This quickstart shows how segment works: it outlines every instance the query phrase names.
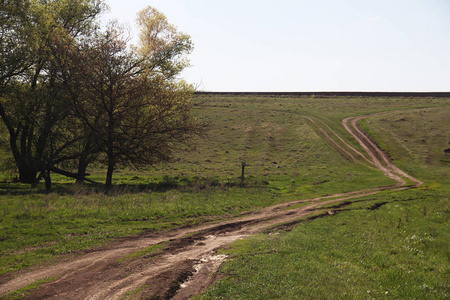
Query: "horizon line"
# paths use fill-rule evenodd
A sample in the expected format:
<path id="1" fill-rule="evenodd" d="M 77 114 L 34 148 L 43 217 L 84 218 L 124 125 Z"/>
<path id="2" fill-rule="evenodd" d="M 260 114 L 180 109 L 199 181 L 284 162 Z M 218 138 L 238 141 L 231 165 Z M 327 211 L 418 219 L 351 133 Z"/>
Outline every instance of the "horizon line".
<path id="1" fill-rule="evenodd" d="M 265 95 L 289 95 L 310 96 L 314 95 L 323 96 L 395 96 L 418 97 L 418 96 L 425 97 L 450 97 L 450 92 L 376 92 L 354 91 L 319 91 L 311 92 L 313 91 L 305 92 L 264 92 L 258 91 L 254 92 L 244 91 L 232 91 L 234 92 L 226 91 L 195 91 L 194 94 L 220 94 L 225 95 L 242 94 Z"/>

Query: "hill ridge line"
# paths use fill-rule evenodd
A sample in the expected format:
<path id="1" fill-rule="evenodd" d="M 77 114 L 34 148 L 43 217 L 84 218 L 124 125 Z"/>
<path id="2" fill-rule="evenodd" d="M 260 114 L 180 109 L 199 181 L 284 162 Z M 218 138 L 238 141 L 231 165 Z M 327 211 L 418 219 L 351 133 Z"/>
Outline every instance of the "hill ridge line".
<path id="1" fill-rule="evenodd" d="M 313 96 L 325 97 L 338 96 L 349 96 L 372 97 L 444 97 L 450 97 L 450 92 L 368 92 L 348 91 L 332 92 L 334 91 L 320 92 L 223 92 L 201 91 L 197 91 L 193 93 L 196 95 L 244 95 L 267 96 Z"/>

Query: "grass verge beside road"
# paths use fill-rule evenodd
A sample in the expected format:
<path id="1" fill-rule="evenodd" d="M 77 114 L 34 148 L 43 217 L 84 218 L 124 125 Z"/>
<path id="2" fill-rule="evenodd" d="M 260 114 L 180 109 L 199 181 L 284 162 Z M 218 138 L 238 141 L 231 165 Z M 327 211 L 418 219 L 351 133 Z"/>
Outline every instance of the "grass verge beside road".
<path id="1" fill-rule="evenodd" d="M 0 215 L 1 222 L 0 233 L 1 249 L 0 256 L 0 274 L 18 270 L 60 255 L 87 249 L 101 245 L 116 238 L 147 232 L 162 230 L 181 226 L 192 225 L 214 219 L 229 218 L 243 211 L 250 210 L 274 204 L 277 200 L 269 189 L 252 187 L 244 188 L 234 187 L 226 190 L 216 189 L 207 189 L 195 192 L 189 191 L 184 192 L 176 190 L 161 192 L 149 192 L 108 195 L 97 193 L 82 195 L 37 194 L 20 196 L 3 195 L 0 204 L 2 208 Z"/>
<path id="2" fill-rule="evenodd" d="M 203 295 L 195 299 L 394 299 L 446 299 L 450 296 L 449 265 L 449 248 L 450 234 L 448 230 L 450 213 L 449 190 L 439 189 L 434 190 L 424 189 L 401 192 L 387 192 L 366 198 L 369 202 L 360 202 L 347 206 L 333 215 L 301 224 L 289 232 L 274 232 L 268 235 L 261 235 L 234 243 L 230 249 L 223 251 L 232 258 L 222 268 L 219 274 L 220 280 Z"/>

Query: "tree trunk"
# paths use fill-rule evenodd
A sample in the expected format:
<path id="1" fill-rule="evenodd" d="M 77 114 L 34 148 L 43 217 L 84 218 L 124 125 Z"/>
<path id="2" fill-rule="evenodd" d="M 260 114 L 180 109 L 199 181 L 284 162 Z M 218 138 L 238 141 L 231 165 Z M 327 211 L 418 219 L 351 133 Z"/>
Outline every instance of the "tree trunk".
<path id="1" fill-rule="evenodd" d="M 57 167 L 52 167 L 51 171 L 58 174 L 68 177 L 77 179 L 78 175 L 78 173 L 74 173 L 56 168 Z M 99 184 L 99 182 L 94 181 L 87 178 L 85 177 L 90 175 L 91 174 L 85 173 L 84 176 L 84 181 L 86 181 L 95 184 Z"/>
<path id="2" fill-rule="evenodd" d="M 112 177 L 115 165 L 114 144 L 114 115 L 112 110 L 108 111 L 108 142 L 107 147 L 108 167 L 106 181 L 106 187 L 108 188 L 112 186 Z M 110 97 L 110 101 L 114 98 Z M 111 107 L 113 107 L 112 104 Z"/>
<path id="3" fill-rule="evenodd" d="M 105 184 L 108 188 L 112 186 L 112 178 L 115 165 L 114 159 L 113 158 L 109 158 L 108 161 L 108 167 L 107 172 L 106 183 Z"/>
<path id="4" fill-rule="evenodd" d="M 2 114 L 2 118 L 6 125 L 10 134 L 9 141 L 10 147 L 19 172 L 19 182 L 29 184 L 34 184 L 38 182 L 37 174 L 39 173 L 38 169 L 34 163 L 32 163 L 33 159 L 30 157 L 31 149 L 30 151 L 31 146 L 27 142 L 29 139 L 28 134 L 29 130 L 29 126 L 25 126 L 25 129 L 20 126 L 16 131 L 9 121 L 7 117 Z M 0 113 L 2 112 L 0 108 Z"/>
<path id="5" fill-rule="evenodd" d="M 19 172 L 19 181 L 22 183 L 33 184 L 37 183 L 37 177 L 38 171 L 34 168 L 28 164 L 24 163 L 17 163 L 18 168 Z"/>
<path id="6" fill-rule="evenodd" d="M 95 142 L 93 142 L 93 136 L 89 135 L 85 144 L 84 145 L 83 150 L 80 155 L 78 166 L 76 181 L 77 184 L 83 184 L 86 179 L 85 176 L 89 176 L 86 172 L 88 165 L 95 160 L 97 151 L 95 146 Z"/>
<path id="7" fill-rule="evenodd" d="M 51 184 L 52 186 L 51 177 L 50 170 L 46 170 L 45 173 L 44 179 L 45 181 L 45 187 L 47 192 L 50 192 L 51 190 Z"/>
<path id="8" fill-rule="evenodd" d="M 89 163 L 88 161 L 81 158 L 78 165 L 78 169 L 76 179 L 76 184 L 83 184 L 85 180 L 86 172 L 87 167 Z"/>

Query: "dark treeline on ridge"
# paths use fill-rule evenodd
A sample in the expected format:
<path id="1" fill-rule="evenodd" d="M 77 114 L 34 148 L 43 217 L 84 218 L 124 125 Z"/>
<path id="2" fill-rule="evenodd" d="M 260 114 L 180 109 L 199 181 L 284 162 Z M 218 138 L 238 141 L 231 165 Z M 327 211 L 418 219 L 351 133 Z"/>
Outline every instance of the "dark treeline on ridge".
<path id="1" fill-rule="evenodd" d="M 257 95 L 294 96 L 324 96 L 331 97 L 335 96 L 374 97 L 450 97 L 450 92 L 218 92 L 198 91 L 194 93 L 197 94 L 225 95 Z"/>

